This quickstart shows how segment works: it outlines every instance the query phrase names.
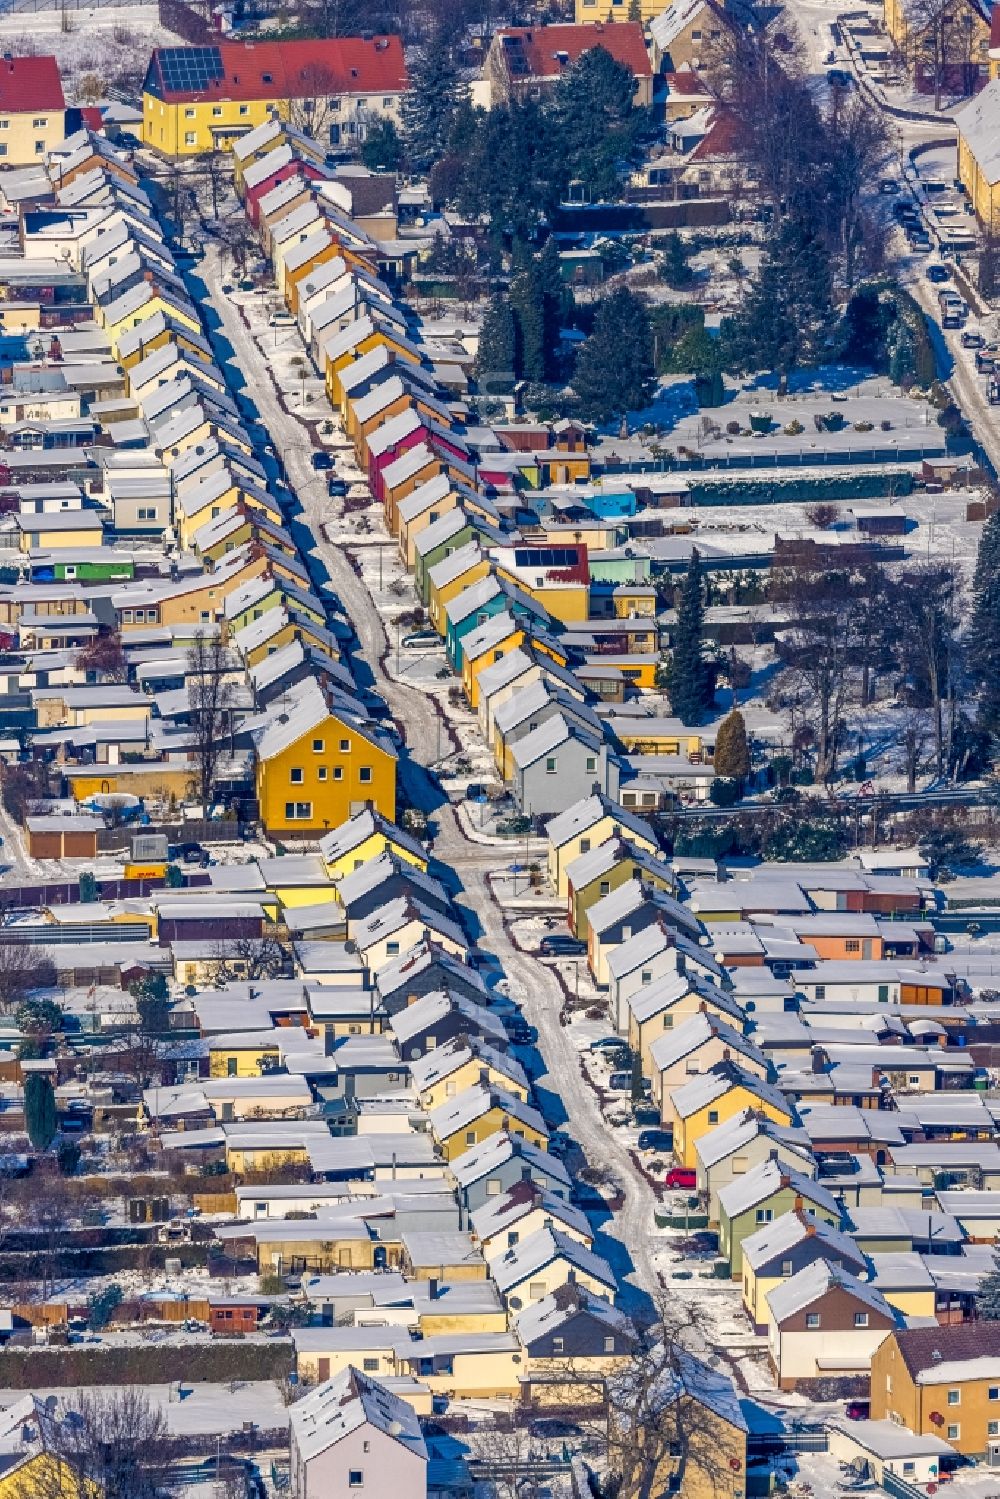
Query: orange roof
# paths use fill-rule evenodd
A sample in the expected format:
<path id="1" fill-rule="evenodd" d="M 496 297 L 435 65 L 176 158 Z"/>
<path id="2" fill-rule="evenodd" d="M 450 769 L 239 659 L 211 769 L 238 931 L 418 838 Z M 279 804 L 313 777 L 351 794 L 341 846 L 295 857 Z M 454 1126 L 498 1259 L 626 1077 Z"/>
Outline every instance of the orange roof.
<path id="1" fill-rule="evenodd" d="M 408 81 L 401 39 L 397 34 L 364 39 L 358 37 L 247 43 L 227 42 L 201 47 L 156 48 L 152 53 L 143 91 L 168 102 L 309 98 L 321 94 L 395 94 L 407 89 Z"/>
<path id="2" fill-rule="evenodd" d="M 691 159 L 705 159 L 737 155 L 746 145 L 739 122 L 732 111 L 717 108 L 706 134 L 691 153 Z"/>
<path id="3" fill-rule="evenodd" d="M 60 110 L 66 108 L 58 66 L 53 56 L 28 56 L 24 57 L 5 57 L 0 60 L 0 114 L 29 112 L 37 109 Z"/>
<path id="4" fill-rule="evenodd" d="M 545 78 L 556 77 L 588 51 L 601 46 L 618 62 L 628 67 L 637 78 L 651 77 L 651 69 L 641 25 L 636 22 L 577 24 L 502 28 L 497 35 L 513 81 L 526 77 Z"/>
<path id="5" fill-rule="evenodd" d="M 675 94 L 694 96 L 706 96 L 711 94 L 707 85 L 703 80 L 693 69 L 686 68 L 675 72 L 665 74 L 664 76 L 670 93 Z"/>

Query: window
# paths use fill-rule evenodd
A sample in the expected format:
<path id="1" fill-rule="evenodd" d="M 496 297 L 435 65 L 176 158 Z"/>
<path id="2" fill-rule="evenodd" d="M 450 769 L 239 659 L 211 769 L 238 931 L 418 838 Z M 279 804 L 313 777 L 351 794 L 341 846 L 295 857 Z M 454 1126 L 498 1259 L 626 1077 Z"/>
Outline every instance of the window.
<path id="1" fill-rule="evenodd" d="M 502 1190 L 502 1182 L 498 1179 L 488 1179 L 486 1183 L 486 1194 L 488 1197 L 499 1196 Z"/>
<path id="2" fill-rule="evenodd" d="M 958 1406 L 961 1402 L 961 1391 L 958 1389 L 949 1389 L 947 1393 L 947 1404 L 950 1406 Z"/>
<path id="3" fill-rule="evenodd" d="M 240 116 L 247 116 L 249 112 L 247 105 L 241 104 L 239 107 L 238 112 Z"/>
<path id="4" fill-rule="evenodd" d="M 537 1301 L 543 1299 L 547 1293 L 546 1283 L 543 1281 L 529 1282 L 529 1301 Z"/>
<path id="5" fill-rule="evenodd" d="M 719 1114 L 717 1110 L 710 1110 L 708 1114 L 708 1120 L 709 1124 L 717 1124 L 719 1121 Z"/>
<path id="6" fill-rule="evenodd" d="M 673 1015 L 668 1013 L 663 1015 L 663 1019 L 662 1022 L 664 1030 L 670 1030 L 673 1026 Z"/>
<path id="7" fill-rule="evenodd" d="M 184 140 L 186 145 L 193 146 L 196 144 L 196 132 L 185 132 Z"/>
<path id="8" fill-rule="evenodd" d="M 553 1354 L 560 1355 L 564 1352 L 564 1339 L 560 1336 L 552 1338 L 552 1350 Z"/>
<path id="9" fill-rule="evenodd" d="M 816 1000 L 824 1000 L 826 996 L 825 991 L 826 985 L 816 985 L 814 992 Z"/>
<path id="10" fill-rule="evenodd" d="M 599 886 L 599 892 L 602 897 L 610 894 L 611 890 L 610 881 L 602 880 Z"/>
<path id="11" fill-rule="evenodd" d="M 990 1386 L 987 1391 L 988 1400 L 992 1402 L 1000 1400 L 1000 1386 Z"/>
<path id="12" fill-rule="evenodd" d="M 339 742 L 339 749 L 341 753 L 349 753 L 351 749 L 351 743 L 349 739 L 342 738 Z"/>
<path id="13" fill-rule="evenodd" d="M 921 1080 L 919 1074 L 912 1074 L 908 1075 L 908 1085 L 918 1085 Z"/>
<path id="14" fill-rule="evenodd" d="M 815 1329 L 820 1327 L 821 1323 L 821 1317 L 819 1313 L 806 1313 L 806 1325 L 807 1329 Z"/>
<path id="15" fill-rule="evenodd" d="M 545 768 L 546 774 L 557 774 L 557 757 L 548 757 L 545 762 Z"/>
<path id="16" fill-rule="evenodd" d="M 185 107 L 184 114 L 185 118 L 194 119 L 196 112 L 194 107 Z"/>
<path id="17" fill-rule="evenodd" d="M 155 521 L 157 518 L 157 508 L 154 506 L 137 507 L 137 519 L 141 521 Z"/>
<path id="18" fill-rule="evenodd" d="M 782 1276 L 789 1277 L 793 1274 L 793 1262 L 790 1260 L 786 1260 L 782 1262 L 781 1272 Z"/>
<path id="19" fill-rule="evenodd" d="M 328 771 L 326 766 L 320 766 L 317 770 L 317 779 L 321 782 L 325 782 L 328 777 Z"/>
<path id="20" fill-rule="evenodd" d="M 314 753 L 325 753 L 325 741 L 322 739 L 314 739 L 312 742 L 312 749 Z"/>
<path id="21" fill-rule="evenodd" d="M 266 84 L 270 84 L 273 82 L 273 78 L 272 74 L 266 72 L 262 74 L 262 82 Z"/>
<path id="22" fill-rule="evenodd" d="M 304 780 L 304 776 L 303 769 L 299 767 L 291 767 L 289 773 L 290 784 L 302 784 Z"/>
<path id="23" fill-rule="evenodd" d="M 334 772 L 333 777 L 334 781 L 341 781 L 343 778 L 343 768 L 338 766 L 339 767 L 334 767 Z"/>
<path id="24" fill-rule="evenodd" d="M 285 815 L 287 821 L 310 820 L 312 816 L 312 802 L 290 802 L 285 804 Z"/>
<path id="25" fill-rule="evenodd" d="M 880 984 L 878 987 L 878 1003 L 888 1002 L 889 994 L 889 986 L 886 984 Z"/>
<path id="26" fill-rule="evenodd" d="M 958 1440 L 960 1437 L 960 1424 L 956 1423 L 947 1425 L 946 1432 L 948 1440 Z"/>
<path id="27" fill-rule="evenodd" d="M 9 120 L 3 118 L 0 122 L 0 130 L 5 130 L 9 128 Z"/>
<path id="28" fill-rule="evenodd" d="M 35 129 L 46 128 L 48 124 L 48 120 L 47 117 L 35 117 L 32 122 L 32 127 Z"/>
<path id="29" fill-rule="evenodd" d="M 845 943 L 845 950 L 849 953 L 858 953 L 860 950 L 860 942 L 856 939 L 848 939 Z"/>
<path id="30" fill-rule="evenodd" d="M 615 1340 L 613 1335 L 609 1335 L 604 1338 L 604 1352 L 607 1354 L 613 1354 L 615 1351 Z"/>
<path id="31" fill-rule="evenodd" d="M 43 155 L 46 149 L 46 145 L 44 140 L 36 140 L 34 144 L 36 155 Z"/>
<path id="32" fill-rule="evenodd" d="M 216 105 L 212 107 L 212 117 L 218 118 L 222 116 L 223 111 L 221 105 Z"/>
<path id="33" fill-rule="evenodd" d="M 596 771 L 597 762 L 595 757 L 590 756 L 586 758 L 585 764 L 586 772 L 592 772 Z"/>
<path id="34" fill-rule="evenodd" d="M 386 950 L 388 956 L 395 956 L 399 954 L 400 947 L 398 941 L 389 941 Z M 428 1041 L 428 1047 L 432 1046 L 432 1042 Z"/>
<path id="35" fill-rule="evenodd" d="M 757 1224 L 763 1224 L 773 1222 L 773 1210 L 769 1208 L 758 1208 L 755 1215 Z"/>
<path id="36" fill-rule="evenodd" d="M 903 1477 L 915 1475 L 916 1469 L 916 1464 L 912 1461 L 904 1461 L 903 1466 Z"/>
<path id="37" fill-rule="evenodd" d="M 373 779 L 371 766 L 363 766 L 359 768 L 359 781 L 363 783 L 370 783 Z"/>
<path id="38" fill-rule="evenodd" d="M 364 1476 L 362 1470 L 349 1470 L 349 1488 L 359 1488 L 364 1486 Z"/>
<path id="39" fill-rule="evenodd" d="M 1000 1435 L 1000 1421 L 992 1420 L 987 1423 L 987 1432 L 988 1436 L 993 1437 Z"/>
<path id="40" fill-rule="evenodd" d="M 466 1131 L 465 1140 L 467 1145 L 471 1146 L 477 1144 L 477 1138 L 474 1130 Z"/>
<path id="41" fill-rule="evenodd" d="M 854 1315 L 854 1326 L 857 1328 L 867 1328 L 869 1323 L 869 1316 L 867 1312 L 856 1312 Z"/>

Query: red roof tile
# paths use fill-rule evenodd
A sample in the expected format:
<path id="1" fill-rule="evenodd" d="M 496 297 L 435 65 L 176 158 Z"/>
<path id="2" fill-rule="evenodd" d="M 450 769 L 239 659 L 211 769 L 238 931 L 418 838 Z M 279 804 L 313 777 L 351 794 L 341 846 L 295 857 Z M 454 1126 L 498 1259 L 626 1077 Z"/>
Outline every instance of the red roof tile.
<path id="1" fill-rule="evenodd" d="M 745 144 L 739 122 L 730 110 L 717 109 L 706 134 L 692 152 L 692 160 L 696 159 L 700 160 L 738 155 Z"/>
<path id="2" fill-rule="evenodd" d="M 709 95 L 711 91 L 701 77 L 693 69 L 687 68 L 672 73 L 668 73 L 664 75 L 670 93 L 674 94 L 698 96 Z"/>
<path id="3" fill-rule="evenodd" d="M 40 109 L 49 110 L 64 110 L 65 101 L 58 67 L 54 56 L 29 56 L 0 59 L 0 114 L 24 113 Z"/>
<path id="4" fill-rule="evenodd" d="M 400 36 L 391 35 L 365 39 L 355 37 L 248 43 L 222 43 L 205 48 L 154 48 L 143 89 L 168 102 L 196 102 L 200 100 L 244 100 L 306 98 L 319 94 L 395 94 L 407 89 L 408 79 Z M 182 88 L 173 81 L 184 76 L 183 54 L 197 54 L 210 60 L 206 81 L 201 87 Z"/>
<path id="5" fill-rule="evenodd" d="M 551 25 L 542 27 L 511 27 L 501 29 L 497 34 L 501 47 L 512 44 L 519 46 L 531 76 L 538 78 L 557 76 L 586 52 L 601 46 L 616 60 L 629 68 L 637 78 L 652 76 L 641 24 L 634 22 L 612 23 Z"/>

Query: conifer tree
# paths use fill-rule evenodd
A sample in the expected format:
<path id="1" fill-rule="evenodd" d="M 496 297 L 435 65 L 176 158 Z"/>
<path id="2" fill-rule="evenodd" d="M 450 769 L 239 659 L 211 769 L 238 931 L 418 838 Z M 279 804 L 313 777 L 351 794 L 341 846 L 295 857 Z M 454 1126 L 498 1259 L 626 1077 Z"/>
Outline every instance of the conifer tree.
<path id="1" fill-rule="evenodd" d="M 538 276 L 541 288 L 545 338 L 545 378 L 553 381 L 559 377 L 560 332 L 573 311 L 573 296 L 562 277 L 558 248 L 554 237 L 550 236 L 546 242 L 538 261 Z"/>
<path id="2" fill-rule="evenodd" d="M 981 1279 L 975 1295 L 975 1312 L 977 1319 L 988 1321 L 1000 1321 L 1000 1245 L 994 1242 L 993 1266 Z"/>
<path id="3" fill-rule="evenodd" d="M 810 227 L 796 219 L 785 219 L 768 242 L 758 275 L 736 317 L 724 325 L 733 366 L 746 370 L 767 369 L 784 374 L 799 366 L 817 362 L 824 356 L 835 321 L 832 300 L 832 277 L 829 255 Z"/>
<path id="4" fill-rule="evenodd" d="M 721 723 L 717 732 L 714 761 L 715 776 L 743 782 L 750 773 L 750 756 L 744 717 L 735 707 Z"/>
<path id="5" fill-rule="evenodd" d="M 451 47 L 440 31 L 430 39 L 419 57 L 409 66 L 410 86 L 403 99 L 402 115 L 404 143 L 410 161 L 416 168 L 427 169 L 445 154 L 456 113 L 466 93 L 452 55 Z"/>
<path id="6" fill-rule="evenodd" d="M 602 302 L 595 318 L 592 334 L 579 349 L 573 379 L 573 383 L 585 415 L 604 422 L 616 414 L 642 409 L 648 402 L 653 385 L 652 342 L 649 318 L 644 305 L 627 287 L 620 286 Z"/>
<path id="7" fill-rule="evenodd" d="M 985 522 L 979 541 L 973 587 L 977 597 L 991 579 L 1000 573 L 1000 507 Z"/>
<path id="8" fill-rule="evenodd" d="M 992 734 L 1000 733 L 1000 511 L 987 519 L 980 537 L 975 573 L 972 616 L 967 638 L 968 663 L 973 676 L 981 689 L 978 717 L 980 727 Z"/>
<path id="9" fill-rule="evenodd" d="M 670 674 L 670 696 L 674 713 L 686 724 L 696 724 L 702 721 L 712 707 L 714 695 L 714 675 L 711 665 L 704 659 L 703 641 L 704 594 L 699 552 L 693 548 L 690 563 L 681 591 Z"/>
<path id="10" fill-rule="evenodd" d="M 482 325 L 476 361 L 476 374 L 480 383 L 489 380 L 491 390 L 497 392 L 511 386 L 516 375 L 515 356 L 515 326 L 514 317 L 509 301 L 505 295 L 497 294 L 490 300 Z"/>
<path id="11" fill-rule="evenodd" d="M 544 381 L 546 369 L 545 348 L 545 323 L 542 287 L 536 263 L 532 261 L 511 281 L 510 298 L 516 330 L 515 367 L 520 377 L 533 382 Z"/>
<path id="12" fill-rule="evenodd" d="M 43 1072 L 29 1072 L 24 1085 L 24 1104 L 25 1126 L 30 1142 L 35 1150 L 41 1152 L 48 1150 L 56 1133 L 57 1123 L 55 1096 L 51 1081 Z"/>

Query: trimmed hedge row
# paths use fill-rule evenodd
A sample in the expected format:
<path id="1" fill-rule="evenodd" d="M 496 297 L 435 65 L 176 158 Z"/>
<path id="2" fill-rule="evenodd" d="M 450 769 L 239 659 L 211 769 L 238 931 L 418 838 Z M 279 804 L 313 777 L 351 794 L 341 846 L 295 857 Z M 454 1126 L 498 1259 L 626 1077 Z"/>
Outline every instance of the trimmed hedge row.
<path id="1" fill-rule="evenodd" d="M 173 1346 L 137 1343 L 133 1346 L 108 1346 L 92 1345 L 64 1348 L 24 1348 L 9 1345 L 0 1354 L 0 1384 L 13 1389 L 72 1388 L 94 1385 L 118 1385 L 174 1383 L 210 1383 L 237 1380 L 248 1382 L 284 1379 L 293 1369 L 292 1341 L 278 1338 L 264 1341 L 230 1339 Z"/>
<path id="2" fill-rule="evenodd" d="M 913 474 L 905 471 L 895 471 L 788 478 L 745 477 L 728 481 L 690 482 L 691 504 L 704 506 L 770 503 L 793 503 L 829 499 L 868 499 L 911 494 L 913 485 Z"/>
<path id="3" fill-rule="evenodd" d="M 163 1269 L 167 1258 L 179 1259 L 183 1267 L 204 1267 L 208 1261 L 209 1243 L 200 1244 L 124 1246 L 113 1248 L 54 1249 L 51 1259 L 52 1272 L 59 1276 L 103 1275 L 125 1270 L 146 1269 Z M 5 1253 L 0 1258 L 0 1282 L 19 1282 L 24 1280 L 26 1272 L 30 1276 L 37 1276 L 40 1254 L 13 1255 Z"/>

